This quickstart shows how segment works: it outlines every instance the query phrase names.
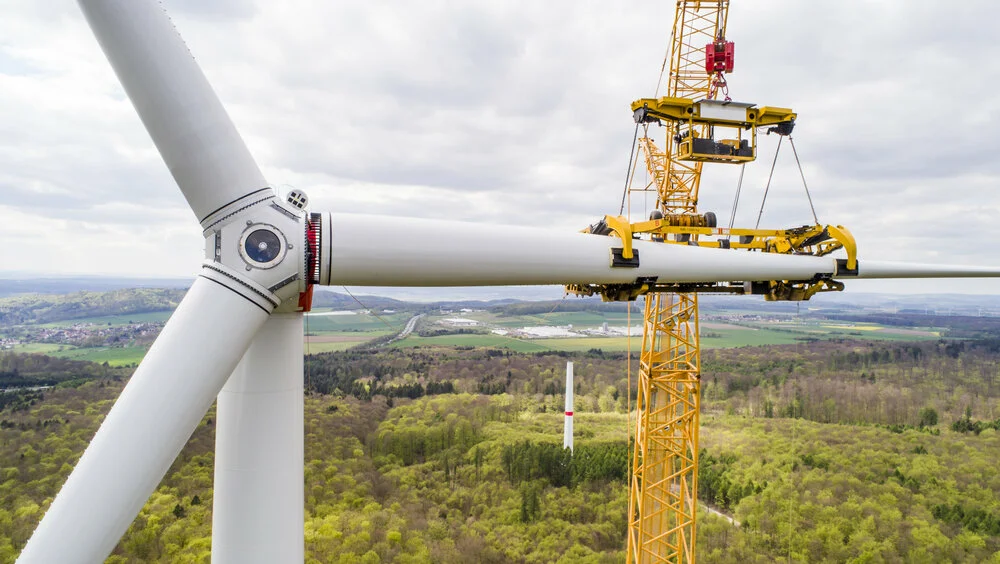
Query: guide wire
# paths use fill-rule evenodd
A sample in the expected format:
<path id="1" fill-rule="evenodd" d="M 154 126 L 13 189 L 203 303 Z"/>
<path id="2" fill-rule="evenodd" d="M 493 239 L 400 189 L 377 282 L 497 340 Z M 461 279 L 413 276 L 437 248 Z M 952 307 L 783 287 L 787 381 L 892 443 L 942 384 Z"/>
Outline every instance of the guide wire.
<path id="1" fill-rule="evenodd" d="M 788 137 L 790 142 L 799 172 L 803 182 L 803 184 L 816 225 L 820 225 L 806 181 L 804 174 L 796 149 L 793 138 L 789 135 Z"/>
<path id="2" fill-rule="evenodd" d="M 623 190 L 623 194 L 619 214 L 624 213 L 625 202 L 629 189 L 631 183 L 631 179 L 634 174 L 633 161 L 638 162 L 634 158 L 636 151 L 636 145 L 639 123 L 637 122 L 635 127 L 629 161 L 626 172 L 626 176 Z"/>
<path id="3" fill-rule="evenodd" d="M 772 179 L 780 149 L 784 136 L 780 136 L 772 164 L 772 165 L 765 189 L 755 229 L 759 228 L 760 223 Z"/>
<path id="4" fill-rule="evenodd" d="M 559 307 L 563 301 L 565 301 L 569 294 L 565 292 L 561 300 L 555 302 L 554 306 L 553 307 L 546 315 L 552 314 Z"/>
<path id="5" fill-rule="evenodd" d="M 367 311 L 384 324 L 391 330 L 397 329 L 391 325 L 387 322 L 371 309 L 366 306 L 351 293 L 346 286 L 341 286 L 349 296 L 362 307 L 362 309 Z"/>
<path id="6" fill-rule="evenodd" d="M 742 185 L 744 177 L 745 167 L 746 162 L 741 165 L 738 182 L 736 190 L 730 218 L 729 228 L 730 232 L 733 228 L 735 220 L 735 215 L 737 211 L 739 199 L 740 199 Z"/>
<path id="7" fill-rule="evenodd" d="M 662 83 L 662 79 L 666 71 L 668 59 L 670 58 L 671 46 L 674 42 L 674 38 L 672 35 L 671 39 L 666 48 L 663 61 L 661 65 L 661 69 L 658 77 L 657 82 L 656 88 L 654 92 L 654 98 L 659 98 L 659 89 Z"/>

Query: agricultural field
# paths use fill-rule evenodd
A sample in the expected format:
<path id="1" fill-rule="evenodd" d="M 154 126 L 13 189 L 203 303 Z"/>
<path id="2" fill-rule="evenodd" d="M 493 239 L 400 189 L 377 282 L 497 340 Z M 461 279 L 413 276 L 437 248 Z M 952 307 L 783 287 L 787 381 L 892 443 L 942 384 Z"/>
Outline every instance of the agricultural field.
<path id="1" fill-rule="evenodd" d="M 111 366 L 126 366 L 137 365 L 148 351 L 148 346 L 106 347 L 78 347 L 70 345 L 54 343 L 27 343 L 14 346 L 6 350 L 15 353 L 35 353 L 48 355 L 53 357 L 94 362 L 100 364 L 106 362 Z"/>
<path id="2" fill-rule="evenodd" d="M 77 348 L 70 345 L 66 345 L 54 343 L 25 343 L 11 346 L 8 350 L 15 353 L 37 353 L 55 356 L 57 352 Z"/>
<path id="3" fill-rule="evenodd" d="M 624 352 L 630 347 L 637 352 L 641 346 L 641 315 L 634 312 L 630 318 L 626 312 L 559 312 L 523 315 L 503 315 L 484 310 L 429 315 L 421 321 L 419 332 L 392 345 L 398 347 L 439 346 L 476 346 L 499 347 L 518 352 L 560 351 L 581 352 L 593 349 Z M 936 339 L 942 334 L 937 329 L 885 326 L 872 323 L 845 323 L 811 318 L 799 319 L 789 317 L 777 318 L 744 312 L 745 320 L 709 319 L 701 323 L 702 346 L 706 349 L 769 345 L 791 344 L 830 339 L 913 341 Z M 549 337 L 537 337 L 538 328 L 551 328 L 556 335 Z M 634 328 L 630 344 L 625 329 L 629 324 Z M 605 323 L 609 333 L 601 333 Z"/>
<path id="4" fill-rule="evenodd" d="M 377 338 L 395 334 L 397 330 L 386 330 L 352 331 L 333 331 L 318 333 L 311 331 L 304 339 L 304 348 L 305 354 L 319 354 L 336 351 L 343 351 L 370 341 Z"/>
<path id="5" fill-rule="evenodd" d="M 312 335 L 318 335 L 326 333 L 353 332 L 389 332 L 402 330 L 406 323 L 412 316 L 410 312 L 390 313 L 366 313 L 354 311 L 313 311 L 305 316 L 304 324 L 306 333 Z"/>
<path id="6" fill-rule="evenodd" d="M 74 360 L 84 360 L 100 364 L 106 362 L 111 366 L 135 366 L 140 362 L 148 350 L 149 346 L 126 346 L 124 347 L 93 347 L 77 348 L 67 347 L 61 351 L 57 351 L 46 353 L 52 356 Z"/>
<path id="7" fill-rule="evenodd" d="M 165 323 L 172 314 L 172 311 L 158 311 L 154 312 L 134 313 L 118 315 L 89 317 L 38 324 L 38 327 L 47 327 L 52 328 L 67 327 L 84 324 L 90 324 L 100 326 L 121 326 L 142 323 Z"/>
<path id="8" fill-rule="evenodd" d="M 396 348 L 431 347 L 490 347 L 503 348 L 517 352 L 544 352 L 552 349 L 540 342 L 517 339 L 500 335 L 482 334 L 456 334 L 431 337 L 410 336 L 389 346 Z"/>

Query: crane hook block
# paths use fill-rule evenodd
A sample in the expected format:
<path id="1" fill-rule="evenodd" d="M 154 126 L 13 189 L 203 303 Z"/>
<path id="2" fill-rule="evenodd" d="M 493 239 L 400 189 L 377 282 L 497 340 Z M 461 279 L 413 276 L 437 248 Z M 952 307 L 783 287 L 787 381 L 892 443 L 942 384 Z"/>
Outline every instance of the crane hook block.
<path id="1" fill-rule="evenodd" d="M 705 48 L 705 70 L 709 75 L 721 72 L 729 73 L 733 72 L 734 64 L 734 42 L 730 41 L 725 41 L 723 37 L 720 40 L 707 44 Z"/>

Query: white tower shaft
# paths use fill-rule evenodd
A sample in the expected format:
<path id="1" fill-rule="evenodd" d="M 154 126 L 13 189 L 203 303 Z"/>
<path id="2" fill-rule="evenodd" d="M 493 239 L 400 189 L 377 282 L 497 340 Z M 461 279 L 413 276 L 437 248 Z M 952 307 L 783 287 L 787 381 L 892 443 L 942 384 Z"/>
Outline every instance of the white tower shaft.
<path id="1" fill-rule="evenodd" d="M 574 402 L 573 363 L 567 361 L 566 376 L 565 406 L 564 429 L 564 448 L 569 448 L 572 452 L 573 448 L 573 421 L 574 409 L 573 404 Z"/>
<path id="2" fill-rule="evenodd" d="M 302 345 L 303 315 L 299 313 L 278 313 L 271 316 L 256 335 L 251 346 L 218 397 L 212 539 L 212 560 L 214 564 L 264 562 L 302 562 L 304 558 L 304 515 L 303 354 Z"/>

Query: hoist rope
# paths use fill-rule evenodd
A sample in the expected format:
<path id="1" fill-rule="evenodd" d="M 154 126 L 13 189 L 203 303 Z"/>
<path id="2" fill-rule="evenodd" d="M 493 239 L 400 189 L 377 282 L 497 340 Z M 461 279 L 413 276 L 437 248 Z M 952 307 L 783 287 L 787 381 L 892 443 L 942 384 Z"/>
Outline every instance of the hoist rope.
<path id="1" fill-rule="evenodd" d="M 670 57 L 671 49 L 671 45 L 673 45 L 674 36 L 671 37 L 671 42 L 669 43 L 665 52 L 663 61 L 661 65 L 661 69 L 658 78 L 656 88 L 654 92 L 654 98 L 659 98 L 659 89 L 661 85 L 663 76 L 666 71 L 668 61 Z"/>
<path id="2" fill-rule="evenodd" d="M 755 229 L 758 229 L 761 220 L 770 186 L 773 176 L 777 159 L 780 151 L 781 143 L 784 137 L 781 136 L 778 143 L 765 189 Z"/>
<path id="3" fill-rule="evenodd" d="M 741 165 L 739 177 L 731 213 L 729 225 L 729 230 L 733 229 L 736 214 L 741 193 L 741 189 L 744 177 L 745 167 L 746 163 L 742 163 Z"/>
<path id="4" fill-rule="evenodd" d="M 788 136 L 803 183 L 812 213 L 817 226 L 820 224 L 816 212 L 806 181 L 803 171 L 794 143 L 794 139 L 790 135 Z"/>
<path id="5" fill-rule="evenodd" d="M 639 123 L 637 122 L 634 132 L 629 162 L 627 167 L 622 199 L 619 214 L 620 216 L 624 211 L 625 203 L 632 174 L 633 164 L 634 157 L 636 153 L 636 145 Z"/>
<path id="6" fill-rule="evenodd" d="M 391 330 L 395 330 L 395 328 L 371 309 L 366 306 L 356 297 L 354 296 L 346 286 L 341 286 L 349 296 L 365 310 L 367 311 L 377 319 L 382 322 L 385 326 Z"/>

